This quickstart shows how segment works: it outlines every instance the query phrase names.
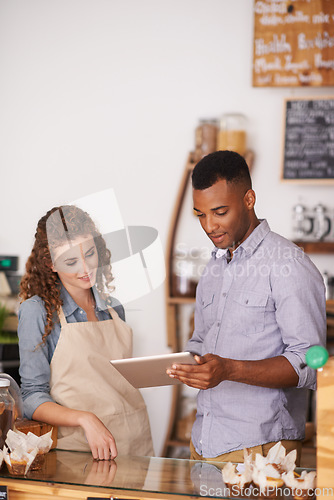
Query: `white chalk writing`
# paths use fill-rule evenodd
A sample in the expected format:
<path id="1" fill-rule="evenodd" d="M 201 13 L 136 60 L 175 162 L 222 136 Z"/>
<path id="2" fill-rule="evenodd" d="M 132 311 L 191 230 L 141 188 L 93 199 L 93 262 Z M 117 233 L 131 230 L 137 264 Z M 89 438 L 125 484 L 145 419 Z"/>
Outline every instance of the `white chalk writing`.
<path id="1" fill-rule="evenodd" d="M 322 12 L 319 12 L 321 13 L 312 16 L 312 20 L 313 24 L 317 24 L 330 23 L 330 15 Z"/>
<path id="2" fill-rule="evenodd" d="M 298 71 L 311 69 L 307 60 L 305 60 L 298 62 L 293 62 L 292 60 L 292 56 L 290 55 L 286 55 L 285 58 L 285 65 L 284 69 L 287 71 L 291 71 L 293 73 L 297 73 Z"/>
<path id="3" fill-rule="evenodd" d="M 256 56 L 261 56 L 272 53 L 274 54 L 286 52 L 292 52 L 291 44 L 286 41 L 286 35 L 282 34 L 280 38 L 274 33 L 272 40 L 267 43 L 264 42 L 264 39 L 255 39 L 255 52 Z"/>
<path id="4" fill-rule="evenodd" d="M 332 69 L 334 68 L 334 60 L 323 60 L 322 55 L 323 54 L 319 53 L 314 55 L 314 61 L 315 67 L 321 69 L 321 68 Z"/>
<path id="5" fill-rule="evenodd" d="M 256 14 L 276 14 L 274 13 L 285 14 L 286 12 L 286 4 L 284 3 L 278 3 L 280 4 L 273 3 L 269 4 L 265 2 L 261 1 L 257 1 L 255 4 L 255 8 L 254 9 Z"/>
<path id="6" fill-rule="evenodd" d="M 290 76 L 275 74 L 275 83 L 278 85 L 284 85 L 288 86 L 290 85 L 294 85 L 298 84 L 298 80 L 297 76 L 292 75 Z"/>
<path id="7" fill-rule="evenodd" d="M 299 81 L 303 84 L 309 84 L 311 83 L 319 85 L 322 83 L 323 79 L 321 75 L 322 74 L 312 72 L 309 74 L 305 74 L 301 73 L 298 75 L 299 79 Z"/>
<path id="8" fill-rule="evenodd" d="M 309 23 L 310 21 L 310 16 L 303 14 L 303 12 L 297 10 L 295 14 L 288 14 L 285 18 L 285 22 L 286 24 L 303 23 Z"/>
<path id="9" fill-rule="evenodd" d="M 307 39 L 305 33 L 300 33 L 298 36 L 298 48 L 301 50 L 305 50 L 314 48 L 323 49 L 331 47 L 334 47 L 334 38 L 329 35 L 327 31 L 322 34 L 318 33 L 315 38 L 311 39 Z"/>
<path id="10" fill-rule="evenodd" d="M 256 73 L 271 71 L 278 71 L 282 69 L 281 64 L 281 60 L 276 56 L 274 60 L 275 61 L 268 61 L 264 58 L 260 58 L 255 60 L 255 64 L 254 69 Z"/>

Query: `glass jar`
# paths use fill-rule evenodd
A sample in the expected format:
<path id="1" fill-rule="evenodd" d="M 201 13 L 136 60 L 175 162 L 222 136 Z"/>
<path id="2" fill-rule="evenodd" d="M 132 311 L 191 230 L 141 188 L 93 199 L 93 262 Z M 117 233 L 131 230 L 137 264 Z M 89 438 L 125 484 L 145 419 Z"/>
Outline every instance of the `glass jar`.
<path id="1" fill-rule="evenodd" d="M 0 449 L 3 449 L 7 435 L 8 431 L 14 427 L 14 409 L 15 403 L 13 398 L 9 392 L 10 381 L 4 378 L 0 378 Z"/>
<path id="2" fill-rule="evenodd" d="M 313 231 L 314 224 L 313 217 L 309 216 L 308 211 L 306 207 L 300 203 L 297 203 L 293 208 L 293 239 L 300 241 L 310 239 Z"/>
<path id="3" fill-rule="evenodd" d="M 194 263 L 192 258 L 190 255 L 188 250 L 182 252 L 176 252 L 174 256 L 173 276 L 172 291 L 174 296 L 195 297 L 197 283 L 194 279 Z"/>
<path id="4" fill-rule="evenodd" d="M 200 120 L 199 124 L 195 132 L 195 151 L 196 161 L 198 161 L 202 158 L 208 154 L 213 152 L 217 150 L 217 142 L 218 124 L 217 120 L 211 119 L 213 120 Z"/>
<path id="5" fill-rule="evenodd" d="M 246 142 L 247 139 L 246 134 L 246 130 L 247 122 L 246 118 L 243 114 L 235 113 L 229 113 L 221 116 L 217 142 L 217 150 L 227 150 L 234 151 L 238 153 L 243 156 L 246 152 L 247 147 Z"/>

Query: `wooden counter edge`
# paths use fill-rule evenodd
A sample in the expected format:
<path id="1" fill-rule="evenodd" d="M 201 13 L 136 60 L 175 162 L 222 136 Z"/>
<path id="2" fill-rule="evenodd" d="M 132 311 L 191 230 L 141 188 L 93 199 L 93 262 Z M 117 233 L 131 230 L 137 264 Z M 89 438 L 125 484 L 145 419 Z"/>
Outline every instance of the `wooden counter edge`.
<path id="1" fill-rule="evenodd" d="M 108 499 L 113 498 L 121 499 L 146 500 L 160 499 L 163 500 L 184 500 L 187 498 L 198 498 L 197 496 L 174 494 L 167 494 L 155 492 L 124 490 L 102 487 L 81 486 L 66 484 L 51 483 L 36 481 L 32 481 L 24 479 L 4 478 L 0 478 L 0 484 L 7 486 L 10 500 L 43 500 L 49 500 L 57 497 L 63 500 L 87 500 L 87 497 L 104 498 Z"/>

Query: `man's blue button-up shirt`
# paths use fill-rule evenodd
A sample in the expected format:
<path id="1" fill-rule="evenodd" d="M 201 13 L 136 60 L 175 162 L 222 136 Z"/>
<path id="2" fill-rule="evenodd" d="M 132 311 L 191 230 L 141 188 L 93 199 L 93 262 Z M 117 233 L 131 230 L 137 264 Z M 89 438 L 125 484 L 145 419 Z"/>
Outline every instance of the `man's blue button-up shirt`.
<path id="1" fill-rule="evenodd" d="M 306 415 L 307 388 L 316 389 L 316 372 L 308 367 L 301 368 L 307 349 L 313 345 L 326 345 L 326 313 L 325 290 L 322 276 L 307 255 L 299 248 L 288 240 L 271 231 L 267 222 L 263 220 L 243 243 L 234 251 L 232 260 L 227 259 L 227 251 L 215 249 L 197 287 L 194 334 L 184 349 L 201 355 L 212 353 L 222 357 L 240 360 L 259 360 L 281 355 L 287 358 L 299 377 L 298 388 L 275 389 L 260 387 L 225 380 L 212 389 L 202 390 L 198 393 L 197 414 L 192 433 L 192 440 L 197 452 L 205 457 L 215 457 L 224 453 L 273 441 L 303 439 Z"/>

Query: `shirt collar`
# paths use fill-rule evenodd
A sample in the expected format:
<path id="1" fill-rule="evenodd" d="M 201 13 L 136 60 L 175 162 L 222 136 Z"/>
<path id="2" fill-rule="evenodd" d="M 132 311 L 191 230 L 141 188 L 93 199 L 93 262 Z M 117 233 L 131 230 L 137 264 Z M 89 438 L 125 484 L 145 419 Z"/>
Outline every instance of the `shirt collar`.
<path id="1" fill-rule="evenodd" d="M 250 255 L 254 253 L 257 248 L 262 242 L 266 236 L 270 231 L 269 223 L 265 219 L 260 219 L 260 223 L 252 232 L 245 241 L 240 244 L 238 248 L 242 247 L 246 254 Z"/>
<path id="2" fill-rule="evenodd" d="M 239 253 L 241 247 L 245 252 L 246 254 L 251 255 L 256 249 L 270 231 L 269 223 L 265 219 L 260 219 L 260 223 L 252 232 L 245 241 L 240 244 L 236 249 L 234 253 L 237 252 Z M 223 256 L 227 257 L 228 249 L 219 249 L 216 246 L 212 252 L 212 256 L 217 259 L 223 257 Z"/>
<path id="3" fill-rule="evenodd" d="M 62 306 L 65 317 L 67 317 L 74 313 L 79 307 L 72 297 L 61 282 L 60 298 L 63 302 Z M 95 287 L 92 287 L 92 290 L 96 304 L 97 310 L 107 310 L 108 307 L 105 301 L 101 297 Z"/>
<path id="4" fill-rule="evenodd" d="M 217 259 L 221 258 L 222 257 L 227 255 L 228 249 L 224 249 L 216 248 L 216 246 L 212 252 L 212 256 L 213 256 Z"/>

